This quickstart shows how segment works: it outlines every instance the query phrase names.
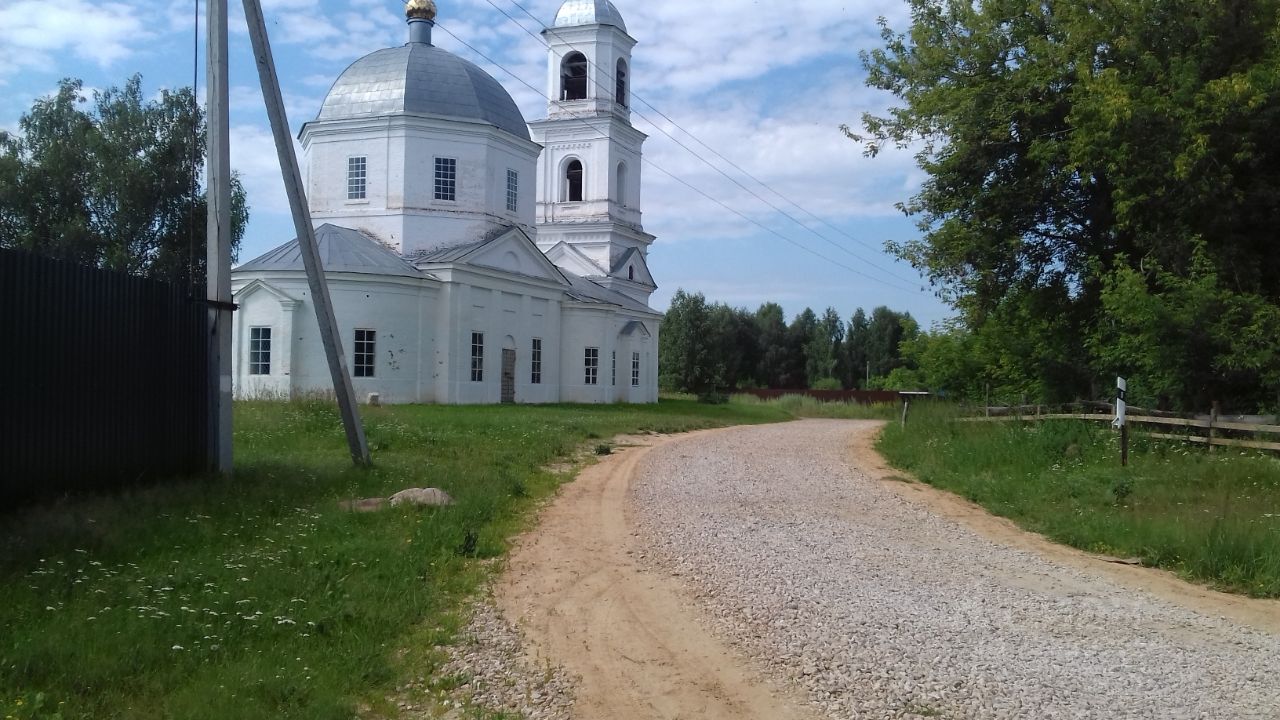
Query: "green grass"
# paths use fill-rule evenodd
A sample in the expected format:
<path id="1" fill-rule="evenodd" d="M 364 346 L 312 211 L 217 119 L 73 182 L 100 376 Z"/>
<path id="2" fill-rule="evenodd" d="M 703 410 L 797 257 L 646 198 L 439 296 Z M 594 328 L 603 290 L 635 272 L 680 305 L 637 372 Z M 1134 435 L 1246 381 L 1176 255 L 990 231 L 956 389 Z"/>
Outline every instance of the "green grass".
<path id="1" fill-rule="evenodd" d="M 365 714 L 395 716 L 383 699 L 412 673 L 429 675 L 442 656 L 431 648 L 451 641 L 461 621 L 460 610 L 527 519 L 529 509 L 565 479 L 546 468 L 617 434 L 642 431 L 675 432 L 729 424 L 779 421 L 792 416 L 777 407 L 665 401 L 655 406 L 450 407 L 430 406 L 365 408 L 365 422 L 376 465 L 369 470 L 351 467 L 336 409 L 323 402 L 247 403 L 236 406 L 236 474 L 233 479 L 194 479 L 10 512 L 0 524 L 0 718 L 6 720 L 94 718 L 347 719 L 362 705 Z M 403 488 L 443 487 L 457 502 L 448 508 L 355 514 L 339 510 L 339 500 L 388 495 Z"/>
<path id="2" fill-rule="evenodd" d="M 1106 425 L 1081 421 L 1050 421 L 1039 423 L 956 423 L 952 407 L 927 405 L 914 408 L 906 430 L 890 423 L 878 446 L 894 466 L 911 471 L 919 480 L 959 494 L 1050 539 L 1090 551 L 1142 560 L 1144 564 L 1173 570 L 1186 578 L 1225 590 L 1259 597 L 1280 598 L 1280 458 L 1262 453 L 1219 450 L 1213 453 L 1183 443 L 1132 438 L 1129 468 L 1120 468 L 1118 438 Z"/>

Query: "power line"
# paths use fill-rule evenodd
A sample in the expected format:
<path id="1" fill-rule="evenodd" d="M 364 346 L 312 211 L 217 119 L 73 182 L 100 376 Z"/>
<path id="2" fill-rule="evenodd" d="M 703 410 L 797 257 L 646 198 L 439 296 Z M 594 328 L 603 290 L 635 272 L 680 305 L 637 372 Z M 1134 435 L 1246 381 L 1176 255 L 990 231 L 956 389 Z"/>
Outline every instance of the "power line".
<path id="1" fill-rule="evenodd" d="M 896 279 L 910 283 L 916 281 L 901 276 L 854 252 L 845 246 L 832 240 L 757 193 L 694 150 L 637 109 L 629 108 L 646 122 L 709 167 L 775 211 L 834 247 Z M 877 249 L 844 231 L 790 199 L 713 148 L 641 96 L 632 88 L 631 95 L 669 123 L 743 175 L 782 200 L 851 240 L 873 250 Z M 575 51 L 582 52 L 568 42 L 553 28 L 547 26 L 517 0 L 509 0 L 545 31 L 555 36 Z M 551 47 L 545 40 L 532 32 L 491 0 L 485 0 L 488 4 L 546 47 Z M 588 57 L 586 61 L 600 73 L 601 68 Z M 617 98 L 605 87 L 604 92 L 617 103 Z"/>
<path id="2" fill-rule="evenodd" d="M 896 290 L 913 293 L 922 292 L 922 288 L 915 288 L 891 282 L 853 267 L 814 250 L 747 215 L 674 174 L 647 158 L 641 158 L 645 163 L 672 179 L 744 220 L 796 247 L 829 263 L 872 281 Z M 442 30 L 455 40 L 541 97 L 550 101 L 546 94 L 517 75 L 512 71 L 458 36 L 437 21 L 435 26 Z M 605 140 L 610 137 L 588 122 L 587 118 L 575 112 L 567 111 L 573 118 Z"/>

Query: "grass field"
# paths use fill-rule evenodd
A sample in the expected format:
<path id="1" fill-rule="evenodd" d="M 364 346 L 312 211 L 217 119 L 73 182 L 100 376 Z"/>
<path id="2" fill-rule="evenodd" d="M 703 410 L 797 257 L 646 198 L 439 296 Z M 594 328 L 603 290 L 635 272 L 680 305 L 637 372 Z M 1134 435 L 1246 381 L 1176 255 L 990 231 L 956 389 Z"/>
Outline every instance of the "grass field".
<path id="1" fill-rule="evenodd" d="M 955 409 L 924 405 L 915 409 L 906 429 L 890 423 L 878 446 L 891 462 L 927 483 L 955 492 L 1050 539 L 1090 551 L 1125 557 L 1138 556 L 1145 564 L 1172 570 L 1187 578 L 1223 589 L 1259 597 L 1280 597 L 1280 457 L 1261 453 L 1219 449 L 1213 454 L 1186 444 L 1133 437 L 1129 468 L 1120 468 L 1117 435 L 1104 424 L 1079 421 L 1050 421 L 1039 423 L 953 423 Z"/>
<path id="2" fill-rule="evenodd" d="M 657 406 L 433 407 L 367 408 L 365 418 L 376 467 L 352 468 L 336 411 L 324 402 L 248 403 L 236 407 L 237 474 L 233 479 L 193 479 L 11 512 L 0 523 L 0 720 L 143 718 L 191 719 L 350 718 L 357 707 L 368 717 L 396 717 L 386 699 L 409 672 L 430 675 L 442 658 L 435 647 L 453 640 L 465 599 L 479 587 L 535 505 L 567 477 L 547 469 L 622 432 L 667 432 L 804 417 L 897 417 L 897 408 L 823 405 L 801 397 L 775 401 L 738 400 L 718 407 L 670 398 Z M 1060 541 L 1090 550 L 1129 556 L 1235 591 L 1280 597 L 1280 460 L 1135 441 L 1132 467 L 1121 471 L 1112 435 L 1099 425 L 1057 421 L 1036 426 L 949 423 L 948 410 L 916 406 L 906 431 L 890 423 L 881 448 L 895 464 Z M 420 485 L 442 487 L 458 501 L 449 508 L 354 514 L 338 509 L 339 500 L 380 496 Z"/>
<path id="3" fill-rule="evenodd" d="M 440 658 L 430 649 L 452 638 L 463 598 L 475 590 L 537 499 L 549 494 L 564 477 L 542 468 L 622 432 L 673 432 L 729 424 L 779 421 L 792 415 L 768 404 L 708 406 L 679 400 L 652 406 L 452 407 L 430 406 L 367 408 L 364 415 L 376 466 L 365 471 L 351 467 L 336 410 L 321 402 L 239 404 L 236 409 L 236 477 L 189 480 L 11 513 L 0 526 L 0 718 L 6 720 L 94 718 L 263 719 L 347 720 L 361 704 L 368 714 L 395 716 L 379 704 L 410 667 L 427 672 Z M 338 509 L 342 499 L 386 496 L 405 487 L 443 487 L 457 502 L 449 508 L 354 514 Z"/>

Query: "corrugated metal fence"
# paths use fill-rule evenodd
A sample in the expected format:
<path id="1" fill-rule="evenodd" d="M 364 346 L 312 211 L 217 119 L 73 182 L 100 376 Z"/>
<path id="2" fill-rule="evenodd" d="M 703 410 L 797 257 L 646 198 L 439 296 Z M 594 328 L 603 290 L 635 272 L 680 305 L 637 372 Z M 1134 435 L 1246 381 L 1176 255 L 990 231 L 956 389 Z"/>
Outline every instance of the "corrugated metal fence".
<path id="1" fill-rule="evenodd" d="M 206 375 L 207 312 L 203 304 L 190 301 L 186 290 L 163 282 L 84 267 L 18 251 L 0 250 L 0 416 L 0 500 L 3 504 L 85 490 L 100 490 L 139 480 L 197 472 L 203 468 L 206 449 L 207 404 Z"/>

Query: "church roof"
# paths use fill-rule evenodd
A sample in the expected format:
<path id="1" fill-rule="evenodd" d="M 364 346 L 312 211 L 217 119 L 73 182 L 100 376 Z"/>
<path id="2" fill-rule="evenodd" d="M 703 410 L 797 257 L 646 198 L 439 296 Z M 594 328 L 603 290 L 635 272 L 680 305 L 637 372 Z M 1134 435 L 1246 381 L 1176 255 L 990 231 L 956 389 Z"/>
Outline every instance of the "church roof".
<path id="1" fill-rule="evenodd" d="M 526 121 L 512 98 L 496 80 L 476 65 L 447 51 L 422 42 L 411 42 L 405 46 L 378 50 L 357 60 L 344 71 L 329 91 L 318 117 L 320 121 L 380 116 L 402 113 L 479 121 L 493 125 L 521 139 L 530 139 Z"/>
<path id="2" fill-rule="evenodd" d="M 610 0 L 566 0 L 558 12 L 554 22 L 555 27 L 563 27 L 596 24 L 612 25 L 626 32 L 626 27 L 621 14 Z"/>
<path id="3" fill-rule="evenodd" d="M 617 305 L 625 309 L 652 314 L 658 314 L 652 308 L 621 293 L 607 289 L 589 279 L 574 274 L 562 269 L 562 273 L 569 281 L 571 287 L 565 292 L 569 297 L 580 302 Z"/>
<path id="4" fill-rule="evenodd" d="M 326 223 L 315 229 L 315 233 L 322 265 L 326 272 L 342 272 L 392 276 L 423 277 L 422 273 L 398 254 L 359 231 Z M 235 272 L 268 271 L 305 271 L 299 241 L 295 239 L 235 268 Z"/>

